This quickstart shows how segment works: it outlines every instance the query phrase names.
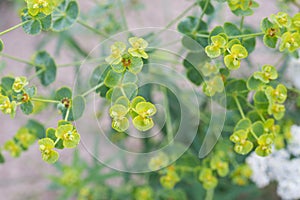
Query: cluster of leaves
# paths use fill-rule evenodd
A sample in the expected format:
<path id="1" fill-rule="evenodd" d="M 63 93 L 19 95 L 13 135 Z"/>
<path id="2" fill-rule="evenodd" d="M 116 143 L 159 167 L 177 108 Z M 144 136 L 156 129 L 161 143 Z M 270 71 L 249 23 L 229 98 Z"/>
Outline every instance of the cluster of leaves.
<path id="1" fill-rule="evenodd" d="M 67 121 L 62 120 L 58 122 L 58 126 L 56 129 L 52 128 L 48 128 L 46 131 L 46 137 L 38 141 L 40 152 L 41 150 L 42 158 L 43 160 L 49 163 L 54 163 L 58 160 L 59 156 L 58 152 L 53 149 L 55 148 L 59 149 L 70 148 L 76 148 L 80 141 L 80 136 L 76 129 L 71 123 Z"/>
<path id="2" fill-rule="evenodd" d="M 77 2 L 73 0 L 26 0 L 27 7 L 23 9 L 21 13 L 21 17 L 23 24 L 23 28 L 26 33 L 33 35 L 38 34 L 42 31 L 47 31 L 52 30 L 50 31 L 60 32 L 69 29 L 76 21 L 78 17 L 79 13 L 79 8 Z"/>
<path id="3" fill-rule="evenodd" d="M 243 155 L 248 153 L 256 146 L 255 152 L 261 156 L 268 156 L 272 151 L 272 146 L 277 137 L 283 138 L 279 136 L 280 132 L 280 126 L 275 124 L 275 120 L 279 120 L 283 118 L 285 111 L 285 107 L 283 104 L 287 97 L 287 88 L 282 84 L 278 84 L 275 88 L 273 87 L 274 81 L 279 77 L 275 67 L 268 65 L 264 65 L 261 71 L 256 72 L 248 79 L 247 83 L 243 83 L 244 87 L 242 87 L 242 81 L 237 79 L 236 84 L 239 80 L 239 94 L 235 94 L 234 98 L 237 104 L 241 101 L 247 103 L 250 107 L 250 109 L 246 116 L 243 114 L 244 110 L 241 110 L 243 118 L 235 125 L 234 133 L 230 136 L 230 140 L 236 144 L 234 148 L 236 152 Z M 249 91 L 254 91 L 253 98 L 253 105 L 246 102 L 246 98 Z M 242 109 L 239 104 L 239 109 Z"/>
<path id="4" fill-rule="evenodd" d="M 132 37 L 128 39 L 131 46 L 127 49 L 125 42 L 115 42 L 111 47 L 111 55 L 105 59 L 109 65 L 104 71 L 101 67 L 95 69 L 90 82 L 92 87 L 99 88 L 95 91 L 100 93 L 100 95 L 111 101 L 112 105 L 109 112 L 112 119 L 112 128 L 119 132 L 125 132 L 129 127 L 129 121 L 128 117 L 131 116 L 134 126 L 141 131 L 146 131 L 152 128 L 154 124 L 152 117 L 156 112 L 156 107 L 152 103 L 148 102 L 141 96 L 137 96 L 138 91 L 137 80 L 138 82 L 137 74 L 141 72 L 144 64 L 143 59 L 148 59 L 148 55 L 145 51 L 149 43 L 142 38 Z"/>
<path id="5" fill-rule="evenodd" d="M 43 125 L 37 121 L 35 120 L 29 120 L 26 124 L 19 129 L 13 138 L 13 139 L 6 141 L 6 142 L 0 150 L 0 163 L 4 163 L 4 158 L 2 154 L 1 153 L 1 149 L 5 150 L 5 151 L 9 152 L 12 157 L 18 157 L 21 155 L 22 151 L 26 151 L 37 139 L 42 138 L 45 136 L 45 130 Z"/>
<path id="6" fill-rule="evenodd" d="M 279 41 L 280 40 L 279 50 L 281 51 L 281 52 L 286 50 L 291 53 L 296 53 L 294 54 L 299 55 L 295 51 L 300 48 L 300 13 L 295 14 L 293 17 L 289 16 L 287 13 L 283 12 L 278 12 L 276 15 L 274 14 L 271 15 L 270 18 L 264 18 L 261 23 L 261 28 L 264 33 L 264 37 L 263 40 L 265 45 L 271 48 L 276 48 Z"/>

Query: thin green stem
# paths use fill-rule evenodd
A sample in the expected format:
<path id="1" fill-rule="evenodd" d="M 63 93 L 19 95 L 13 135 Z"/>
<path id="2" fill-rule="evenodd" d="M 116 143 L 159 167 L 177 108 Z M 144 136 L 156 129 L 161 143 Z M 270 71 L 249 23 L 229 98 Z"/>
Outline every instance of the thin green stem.
<path id="1" fill-rule="evenodd" d="M 243 119 L 245 119 L 245 115 L 243 111 L 239 101 L 237 97 L 235 96 L 234 95 L 234 99 L 238 108 L 239 111 Z"/>
<path id="2" fill-rule="evenodd" d="M 258 137 L 255 133 L 254 131 L 253 133 L 252 129 L 250 132 L 255 139 L 258 140 Z"/>
<path id="3" fill-rule="evenodd" d="M 199 18 L 199 20 L 197 24 L 193 30 L 194 33 L 196 31 L 200 28 L 202 20 L 208 7 L 210 0 L 206 0 L 205 2 L 204 9 L 203 7 L 202 12 Z"/>
<path id="4" fill-rule="evenodd" d="M 151 37 L 152 40 L 155 35 L 156 37 L 164 32 L 172 26 L 188 13 L 189 11 L 197 5 L 197 2 L 196 2 L 187 8 L 175 18 L 171 21 L 161 30 L 156 33 L 149 38 L 149 42 L 150 40 Z"/>
<path id="5" fill-rule="evenodd" d="M 169 105 L 167 91 L 167 89 L 162 87 L 161 89 L 162 89 L 164 96 L 164 101 L 163 101 L 165 109 L 166 109 L 166 124 L 167 136 L 168 142 L 171 142 L 173 139 L 173 129 L 172 122 Z"/>
<path id="6" fill-rule="evenodd" d="M 205 200 L 213 200 L 214 193 L 214 189 L 209 189 L 211 190 L 207 190 L 206 193 Z"/>
<path id="7" fill-rule="evenodd" d="M 259 33 L 244 34 L 233 36 L 229 36 L 228 39 L 243 38 L 248 38 L 249 39 L 254 37 L 261 36 L 265 34 L 264 32 L 257 32 Z"/>
<path id="8" fill-rule="evenodd" d="M 57 104 L 61 102 L 57 100 L 43 99 L 37 98 L 33 98 L 30 100 L 34 101 L 48 103 L 52 103 Z"/>
<path id="9" fill-rule="evenodd" d="M 125 30 L 128 30 L 128 26 L 125 13 L 123 3 L 120 1 L 122 0 L 118 0 L 118 3 L 121 15 L 122 22 Z"/>
<path id="10" fill-rule="evenodd" d="M 241 17 L 240 26 L 240 30 L 242 30 L 244 25 L 245 16 L 243 16 Z"/>
<path id="11" fill-rule="evenodd" d="M 258 32 L 260 33 L 243 34 L 234 36 L 229 36 L 228 39 L 243 38 L 249 39 L 255 37 L 260 36 L 265 34 L 262 32 Z M 209 38 L 210 36 L 206 34 L 199 34 L 197 33 L 194 35 L 200 37 L 205 38 Z"/>
<path id="12" fill-rule="evenodd" d="M 90 89 L 81 95 L 83 97 L 87 96 L 87 95 L 96 90 L 105 84 L 104 83 L 103 81 L 102 83 L 101 83 Z"/>
<path id="13" fill-rule="evenodd" d="M 68 121 L 69 114 L 70 112 L 70 108 L 68 108 L 64 119 L 66 121 Z"/>
<path id="14" fill-rule="evenodd" d="M 19 58 L 6 54 L 2 53 L 0 53 L 0 56 L 2 56 L 15 61 L 26 64 L 36 67 L 41 68 L 46 68 L 43 66 L 37 65 L 34 63 L 30 61 L 29 61 Z"/>
<path id="15" fill-rule="evenodd" d="M 54 143 L 54 146 L 59 142 L 60 138 L 57 138 Z"/>
<path id="16" fill-rule="evenodd" d="M 31 81 L 32 80 L 39 75 L 45 71 L 45 69 L 41 69 L 34 74 L 28 78 L 28 81 Z"/>
<path id="17" fill-rule="evenodd" d="M 0 36 L 1 36 L 5 34 L 18 28 L 22 26 L 27 23 L 29 22 L 27 21 L 20 23 L 4 31 L 0 32 Z"/>
<path id="18" fill-rule="evenodd" d="M 96 29 L 90 25 L 85 22 L 85 21 L 78 19 L 77 22 L 79 24 L 91 31 L 99 35 L 104 37 L 105 38 L 109 38 L 109 37 L 106 33 L 102 32 L 97 29 Z"/>
<path id="19" fill-rule="evenodd" d="M 106 59 L 104 58 L 96 58 L 94 59 L 86 60 L 71 62 L 73 63 L 60 64 L 56 66 L 59 67 L 67 67 L 71 66 L 80 65 L 85 62 L 86 63 L 92 63 L 90 64 L 94 63 L 98 63 L 99 61 L 103 61 Z"/>

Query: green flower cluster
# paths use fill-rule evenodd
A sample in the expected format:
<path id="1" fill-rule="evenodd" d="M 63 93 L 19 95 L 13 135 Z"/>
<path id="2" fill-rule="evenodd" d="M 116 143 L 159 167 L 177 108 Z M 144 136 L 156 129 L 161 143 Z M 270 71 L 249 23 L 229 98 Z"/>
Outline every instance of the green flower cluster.
<path id="1" fill-rule="evenodd" d="M 131 116 L 133 120 L 132 121 L 135 128 L 141 131 L 146 131 L 152 128 L 154 125 L 153 119 L 151 118 L 156 112 L 156 106 L 151 103 L 146 101 L 143 97 L 139 96 L 135 97 L 131 102 L 124 96 L 123 96 L 118 99 L 117 99 L 115 103 L 110 109 L 110 115 L 112 118 L 112 127 L 119 132 L 123 132 L 127 130 L 129 127 L 129 122 L 128 117 Z"/>
<path id="2" fill-rule="evenodd" d="M 216 58 L 220 56 L 222 53 L 224 56 L 224 62 L 226 67 L 231 70 L 235 70 L 239 68 L 241 64 L 241 60 L 247 57 L 248 56 L 248 52 L 245 47 L 241 44 L 240 40 L 236 39 L 231 39 L 233 40 L 228 41 L 228 37 L 225 33 L 221 33 L 219 34 L 211 37 L 211 44 L 207 46 L 206 45 L 205 51 L 207 55 L 211 58 Z"/>
<path id="3" fill-rule="evenodd" d="M 235 168 L 236 169 L 232 172 L 230 177 L 231 177 L 233 183 L 237 185 L 243 186 L 248 184 L 249 182 L 249 180 L 252 174 L 252 171 L 250 167 L 246 164 L 242 164 Z"/>
<path id="4" fill-rule="evenodd" d="M 263 19 L 261 23 L 261 28 L 264 33 L 265 33 L 264 38 L 264 44 L 269 47 L 272 48 L 276 48 L 279 40 L 280 40 L 279 50 L 282 51 L 295 52 L 300 46 L 300 13 L 295 14 L 293 17 L 289 16 L 287 13 L 283 12 L 278 12 L 276 15 L 272 14 L 269 19 L 267 18 Z"/>
<path id="5" fill-rule="evenodd" d="M 180 178 L 175 170 L 175 167 L 173 166 L 169 166 L 166 170 L 162 172 L 163 174 L 164 175 L 160 177 L 160 182 L 163 187 L 167 189 L 173 189 L 176 184 L 180 181 Z"/>
<path id="6" fill-rule="evenodd" d="M 19 157 L 22 152 L 23 151 L 27 150 L 36 140 L 36 136 L 31 130 L 26 127 L 21 127 L 16 134 L 13 139 L 8 141 L 4 144 L 3 149 L 9 152 L 12 157 Z"/>
<path id="7" fill-rule="evenodd" d="M 121 42 L 115 42 L 111 47 L 111 55 L 106 58 L 106 62 L 110 64 L 110 68 L 107 69 L 104 78 L 104 84 L 107 89 L 106 94 L 106 98 L 110 100 L 113 104 L 110 109 L 110 115 L 112 119 L 112 128 L 119 132 L 125 132 L 129 127 L 129 116 L 131 116 L 133 124 L 139 131 L 146 131 L 152 128 L 154 124 L 152 117 L 156 112 L 156 108 L 152 103 L 148 102 L 141 96 L 136 96 L 138 88 L 136 84 L 137 80 L 137 74 L 140 73 L 143 67 L 143 59 L 148 59 L 148 55 L 145 50 L 149 44 L 143 38 L 133 37 L 128 39 L 131 46 L 127 51 L 126 45 Z"/>
<path id="8" fill-rule="evenodd" d="M 228 5 L 232 12 L 236 15 L 241 16 L 245 16 L 252 15 L 253 13 L 253 8 L 257 8 L 259 5 L 258 3 L 252 0 L 227 0 Z"/>
<path id="9" fill-rule="evenodd" d="M 264 65 L 261 70 L 254 73 L 247 81 L 247 90 L 254 90 L 254 94 L 253 97 L 254 105 L 248 104 L 252 110 L 248 112 L 246 116 L 244 114 L 239 102 L 239 98 L 235 97 L 235 99 L 243 118 L 239 120 L 234 129 L 233 133 L 230 137 L 230 140 L 235 144 L 234 148 L 235 152 L 243 155 L 248 154 L 251 150 L 255 148 L 255 152 L 260 156 L 266 156 L 270 154 L 276 140 L 277 146 L 283 146 L 279 145 L 284 137 L 282 137 L 282 133 L 280 130 L 280 126 L 275 123 L 275 120 L 279 120 L 283 118 L 285 111 L 284 103 L 287 97 L 287 88 L 282 84 L 278 84 L 276 88 L 271 87 L 271 83 L 278 78 L 278 74 L 276 68 L 270 65 Z"/>
<path id="10" fill-rule="evenodd" d="M 61 2 L 61 0 L 25 0 L 25 2 L 27 3 L 28 13 L 29 11 L 30 15 L 35 16 L 39 14 L 40 13 L 47 15 L 50 15 L 54 10 Z"/>
<path id="11" fill-rule="evenodd" d="M 201 71 L 205 78 L 205 80 L 202 88 L 204 93 L 208 96 L 213 96 L 217 93 L 219 93 L 223 91 L 224 89 L 224 85 L 223 78 L 220 74 L 220 70 L 218 66 L 209 62 L 207 62 L 201 67 Z"/>
<path id="12" fill-rule="evenodd" d="M 1 79 L 0 92 L 0 109 L 4 114 L 8 114 L 13 118 L 14 118 L 17 110 L 17 106 L 21 106 L 20 107 L 23 113 L 27 115 L 32 113 L 33 111 L 33 102 L 32 104 L 31 99 L 36 93 L 36 87 L 33 86 L 31 87 L 28 86 L 28 82 L 26 78 L 26 77 L 4 77 Z"/>
<path id="13" fill-rule="evenodd" d="M 38 141 L 40 152 L 41 150 L 42 158 L 43 160 L 51 164 L 56 162 L 57 161 L 59 157 L 59 153 L 54 149 L 56 148 L 60 149 L 67 148 L 76 148 L 80 141 L 80 136 L 76 129 L 70 122 L 64 121 L 63 120 L 58 122 L 58 126 L 57 129 L 52 128 L 48 128 L 46 132 L 46 138 L 43 138 Z"/>

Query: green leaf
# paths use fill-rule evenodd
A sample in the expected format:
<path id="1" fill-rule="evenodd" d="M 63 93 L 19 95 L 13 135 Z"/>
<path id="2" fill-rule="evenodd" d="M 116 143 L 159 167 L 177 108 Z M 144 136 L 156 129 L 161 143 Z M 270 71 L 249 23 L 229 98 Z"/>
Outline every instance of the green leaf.
<path id="1" fill-rule="evenodd" d="M 124 75 L 122 82 L 123 84 L 128 83 L 136 83 L 138 79 L 137 77 L 138 76 L 130 72 L 126 72 Z"/>
<path id="2" fill-rule="evenodd" d="M 264 18 L 261 22 L 260 26 L 262 31 L 266 32 L 268 29 L 273 27 L 273 23 L 271 21 L 270 22 L 268 18 Z"/>
<path id="3" fill-rule="evenodd" d="M 69 29 L 76 21 L 78 17 L 79 13 L 79 9 L 78 5 L 76 1 L 73 1 L 65 0 L 58 6 L 57 10 L 54 11 L 52 15 L 53 15 L 53 28 L 52 26 L 53 31 L 59 32 L 62 31 Z"/>
<path id="4" fill-rule="evenodd" d="M 249 16 L 253 15 L 254 11 L 253 10 L 249 8 L 245 10 L 243 10 L 239 8 L 237 9 L 233 11 L 232 11 L 235 15 L 240 16 Z"/>
<path id="5" fill-rule="evenodd" d="M 68 87 L 63 87 L 59 88 L 57 91 L 56 89 L 55 96 L 55 100 L 61 101 L 62 100 L 65 98 L 72 99 L 72 92 L 70 88 Z"/>
<path id="6" fill-rule="evenodd" d="M 181 42 L 182 42 L 182 45 L 189 50 L 193 52 L 196 52 L 203 51 L 203 48 L 196 42 L 198 41 L 196 41 L 190 37 L 186 35 L 184 35 Z"/>
<path id="7" fill-rule="evenodd" d="M 277 37 L 273 37 L 266 35 L 264 35 L 263 40 L 264 43 L 267 47 L 272 48 L 276 48 L 278 40 L 278 39 Z"/>
<path id="8" fill-rule="evenodd" d="M 5 159 L 1 152 L 0 153 L 0 163 L 4 163 L 5 161 Z"/>
<path id="9" fill-rule="evenodd" d="M 252 38 L 243 38 L 242 41 L 242 45 L 247 49 L 248 53 L 250 53 L 254 51 L 256 44 L 256 38 L 254 37 Z M 249 29 L 245 29 L 243 32 L 243 34 L 249 34 L 253 32 Z"/>
<path id="10" fill-rule="evenodd" d="M 119 104 L 125 106 L 127 109 L 129 107 L 130 103 L 130 102 L 127 97 L 123 96 L 119 98 L 118 98 L 115 103 L 115 104 Z"/>
<path id="11" fill-rule="evenodd" d="M 143 60 L 141 58 L 137 57 L 132 57 L 131 59 L 131 63 L 129 67 L 128 68 L 129 71 L 134 74 L 139 74 L 137 73 L 141 72 L 143 65 Z"/>
<path id="12" fill-rule="evenodd" d="M 3 77 L 1 80 L 1 86 L 3 90 L 8 91 L 12 90 L 12 89 L 14 82 L 14 78 L 12 77 Z"/>
<path id="13" fill-rule="evenodd" d="M 30 119 L 25 126 L 25 127 L 29 129 L 30 133 L 31 133 L 36 136 L 36 137 L 42 139 L 40 138 L 44 138 L 46 133 L 45 130 L 44 126 L 42 124 L 35 120 L 31 119 Z"/>
<path id="14" fill-rule="evenodd" d="M 237 95 L 246 94 L 248 93 L 248 89 L 246 83 L 246 81 L 242 79 L 236 79 L 229 81 L 227 85 L 226 86 L 226 91 L 227 95 L 230 94 L 230 95 L 233 94 Z"/>
<path id="15" fill-rule="evenodd" d="M 247 81 L 247 88 L 250 90 L 257 90 L 263 85 L 265 84 L 260 80 L 255 78 L 254 78 L 253 74 L 252 77 L 251 75 Z"/>
<path id="16" fill-rule="evenodd" d="M 209 1 L 206 9 L 204 13 L 208 15 L 212 14 L 213 12 L 214 14 L 214 10 L 215 10 L 213 6 L 210 2 L 211 1 Z M 203 11 L 203 9 L 204 9 L 206 4 L 206 0 L 202 1 L 200 1 L 199 4 Z"/>
<path id="17" fill-rule="evenodd" d="M 257 137 L 258 135 L 258 137 L 264 133 L 264 124 L 260 121 L 258 121 L 254 123 L 253 124 L 251 128 L 251 130 Z"/>
<path id="18" fill-rule="evenodd" d="M 118 85 L 122 78 L 122 74 L 117 72 L 113 70 L 110 70 L 107 74 L 107 75 L 104 80 L 104 84 L 108 87 L 114 87 Z"/>
<path id="19" fill-rule="evenodd" d="M 33 111 L 33 105 L 31 101 L 23 103 L 20 105 L 20 107 L 22 112 L 27 115 L 31 114 Z"/>
<path id="20" fill-rule="evenodd" d="M 101 66 L 96 67 L 92 73 L 92 74 L 89 81 L 91 87 L 94 87 L 100 83 L 102 83 L 107 75 L 107 74 L 110 70 L 110 67 L 99 65 Z"/>
<path id="21" fill-rule="evenodd" d="M 25 33 L 33 35 L 38 34 L 40 33 L 42 29 L 42 25 L 39 19 L 35 18 L 30 15 L 29 14 L 27 9 L 23 9 L 21 13 L 21 16 L 22 22 L 27 22 L 22 26 Z"/>
<path id="22" fill-rule="evenodd" d="M 255 103 L 267 103 L 269 102 L 267 97 L 264 91 L 257 91 L 254 96 L 253 98 Z"/>
<path id="23" fill-rule="evenodd" d="M 53 128 L 48 128 L 46 131 L 46 137 L 49 138 L 54 142 L 58 139 L 57 138 L 55 135 L 56 130 Z M 62 149 L 64 149 L 63 142 L 60 138 L 59 141 L 56 143 L 55 148 Z"/>
<path id="24" fill-rule="evenodd" d="M 3 42 L 0 38 L 0 52 L 3 50 L 4 46 Z"/>
<path id="25" fill-rule="evenodd" d="M 190 68 L 192 69 L 188 69 L 187 72 L 187 76 L 190 81 L 196 85 L 198 85 L 198 86 L 202 84 L 203 80 L 203 79 L 200 73 L 194 68 Z"/>
<path id="26" fill-rule="evenodd" d="M 225 23 L 224 24 L 224 31 L 228 36 L 232 36 L 241 35 L 241 32 L 239 28 L 234 24 L 227 22 Z"/>
<path id="27" fill-rule="evenodd" d="M 198 19 L 193 16 L 188 16 L 188 17 L 181 21 L 178 25 L 178 31 L 184 34 L 188 34 L 188 35 L 193 32 L 194 29 L 197 25 L 199 21 L 199 19 Z M 200 31 L 207 30 L 207 26 L 205 22 L 203 21 L 201 21 L 198 30 L 195 31 Z"/>
<path id="28" fill-rule="evenodd" d="M 234 129 L 234 133 L 235 132 L 239 130 L 244 130 L 246 131 L 250 129 L 251 128 L 251 124 L 252 124 L 250 120 L 251 119 L 246 118 L 244 119 L 242 119 L 239 121 L 238 122 Z"/>
<path id="29" fill-rule="evenodd" d="M 85 99 L 81 96 L 76 96 L 72 101 L 72 105 L 69 116 L 69 121 L 73 121 L 78 119 L 82 116 L 85 109 L 85 105 L 86 105 Z M 62 116 L 65 117 L 65 115 Z"/>
<path id="30" fill-rule="evenodd" d="M 137 94 L 138 90 L 138 86 L 136 84 L 132 83 L 126 83 L 128 84 L 124 84 L 122 87 L 125 94 L 128 99 L 130 99 L 134 98 Z"/>
<path id="31" fill-rule="evenodd" d="M 48 15 L 48 16 L 41 18 L 40 21 L 42 29 L 42 30 L 47 31 L 51 28 L 52 24 L 52 15 Z"/>
<path id="32" fill-rule="evenodd" d="M 45 51 L 39 51 L 34 57 L 34 62 L 37 66 L 36 68 L 36 72 L 40 71 L 41 70 L 45 70 L 37 76 L 39 77 L 39 78 L 42 84 L 42 85 L 47 86 L 54 82 L 56 78 L 56 72 L 57 68 L 54 59 Z"/>
<path id="33" fill-rule="evenodd" d="M 37 88 L 34 86 L 30 86 L 32 87 L 25 87 L 25 90 L 26 94 L 30 95 L 29 96 L 29 97 L 33 97 L 36 93 L 37 92 Z"/>

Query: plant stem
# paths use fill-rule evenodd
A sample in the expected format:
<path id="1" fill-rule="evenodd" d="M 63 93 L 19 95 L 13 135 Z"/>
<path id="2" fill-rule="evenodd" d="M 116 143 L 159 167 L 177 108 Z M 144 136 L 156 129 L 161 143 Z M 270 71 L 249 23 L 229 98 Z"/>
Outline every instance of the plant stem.
<path id="1" fill-rule="evenodd" d="M 161 30 L 156 33 L 150 37 L 151 39 L 155 36 L 157 36 L 161 34 L 172 26 L 184 16 L 193 8 L 197 5 L 197 2 L 196 2 L 190 6 L 184 10 L 184 11 L 171 21 Z M 150 39 L 149 40 L 150 42 Z"/>
<path id="2" fill-rule="evenodd" d="M 60 138 L 57 138 L 54 143 L 54 146 L 59 142 Z"/>
<path id="3" fill-rule="evenodd" d="M 45 71 L 45 69 L 41 69 L 34 74 L 28 78 L 28 81 L 30 81 Z"/>
<path id="4" fill-rule="evenodd" d="M 82 20 L 78 19 L 77 22 L 79 24 L 91 31 L 99 35 L 104 37 L 105 38 L 109 38 L 109 36 L 105 33 L 98 30 L 88 24 Z"/>
<path id="5" fill-rule="evenodd" d="M 240 30 L 242 30 L 244 25 L 245 16 L 243 16 L 241 17 L 240 26 Z"/>
<path id="6" fill-rule="evenodd" d="M 84 62 L 89 63 L 98 63 L 99 61 L 103 61 L 106 59 L 104 58 L 96 58 L 94 59 L 87 60 L 85 61 L 86 60 L 71 62 L 73 63 L 61 64 L 57 65 L 57 67 L 67 67 L 76 65 L 80 65 Z"/>
<path id="7" fill-rule="evenodd" d="M 29 22 L 27 21 L 20 23 L 4 31 L 0 32 L 0 36 L 1 36 L 5 34 L 18 28 L 22 26 L 27 23 Z"/>
<path id="8" fill-rule="evenodd" d="M 103 83 L 105 82 L 103 82 L 99 84 L 87 91 L 80 96 L 84 97 L 88 95 L 88 94 L 96 90 L 105 84 Z"/>
<path id="9" fill-rule="evenodd" d="M 244 34 L 233 36 L 229 36 L 228 39 L 241 38 L 249 38 L 247 39 L 263 35 L 266 33 L 260 32 L 258 33 Z M 197 33 L 194 35 L 200 37 L 205 38 L 209 38 L 209 35 L 205 34 L 199 34 Z"/>
<path id="10" fill-rule="evenodd" d="M 33 98 L 30 100 L 35 101 L 47 103 L 53 103 L 57 104 L 61 102 L 57 100 L 43 99 L 37 98 Z"/>
<path id="11" fill-rule="evenodd" d="M 171 120 L 171 116 L 170 111 L 168 99 L 167 90 L 166 88 L 161 87 L 162 90 L 164 94 L 164 106 L 166 110 L 166 124 L 167 136 L 168 142 L 171 142 L 173 139 L 173 129 Z"/>
<path id="12" fill-rule="evenodd" d="M 263 35 L 266 33 L 263 32 L 257 32 L 259 33 L 244 34 L 233 36 L 229 36 L 228 39 L 241 38 L 251 38 Z"/>
<path id="13" fill-rule="evenodd" d="M 209 4 L 210 0 L 206 0 L 205 2 L 204 9 L 203 7 L 202 12 L 199 18 L 199 20 L 196 27 L 193 29 L 193 32 L 197 31 L 200 27 L 202 20 L 202 19 L 204 16 Z"/>
<path id="14" fill-rule="evenodd" d="M 118 0 L 119 7 L 121 15 L 123 25 L 125 30 L 128 30 L 128 26 L 125 13 L 123 3 L 122 4 L 121 0 Z"/>
<path id="15" fill-rule="evenodd" d="M 243 119 L 245 119 L 245 116 L 239 101 L 237 97 L 235 96 L 234 95 L 234 99 L 238 108 L 239 111 Z"/>
<path id="16" fill-rule="evenodd" d="M 70 108 L 68 108 L 66 114 L 65 118 L 63 119 L 66 121 L 68 121 L 69 114 L 70 112 Z"/>
<path id="17" fill-rule="evenodd" d="M 206 191 L 206 195 L 205 200 L 213 200 L 214 193 L 214 189 L 211 189 Z"/>
<path id="18" fill-rule="evenodd" d="M 34 63 L 30 61 L 29 61 L 19 58 L 6 54 L 2 53 L 0 53 L 0 56 L 2 56 L 18 62 L 30 65 L 35 67 L 42 68 L 46 68 L 43 66 L 37 65 Z"/>

